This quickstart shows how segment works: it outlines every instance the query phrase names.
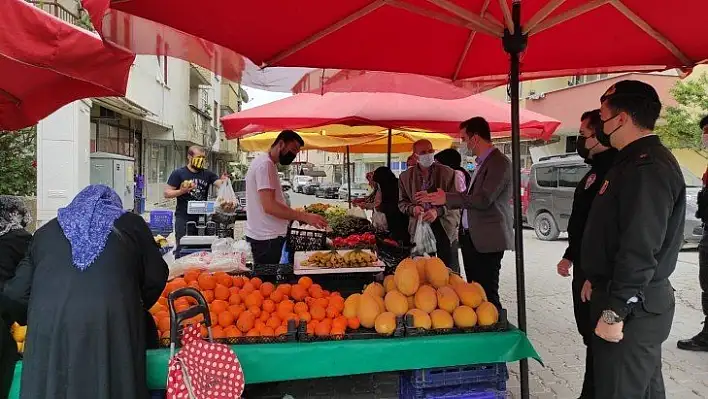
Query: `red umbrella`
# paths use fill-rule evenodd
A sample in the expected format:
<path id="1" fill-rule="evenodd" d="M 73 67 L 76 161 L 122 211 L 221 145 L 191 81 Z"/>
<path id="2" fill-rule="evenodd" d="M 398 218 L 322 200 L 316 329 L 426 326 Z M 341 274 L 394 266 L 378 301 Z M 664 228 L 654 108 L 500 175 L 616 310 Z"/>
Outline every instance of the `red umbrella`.
<path id="1" fill-rule="evenodd" d="M 124 96 L 129 72 L 135 56 L 125 51 L 107 48 L 98 36 L 75 26 L 68 24 L 21 0 L 0 0 L 0 71 L 0 130 L 14 130 L 30 126 L 66 104 L 82 98 L 107 96 Z"/>
<path id="2" fill-rule="evenodd" d="M 513 0 L 350 0 L 344 1 L 318 0 L 270 0 L 225 2 L 221 0 L 114 0 L 110 7 L 193 34 L 243 54 L 260 66 L 299 66 L 404 72 L 445 77 L 453 80 L 487 76 L 494 80 L 508 77 L 509 58 L 501 44 L 504 29 L 513 27 L 509 5 Z M 676 3 L 636 0 L 524 0 L 521 25 L 528 36 L 528 47 L 522 59 L 522 78 L 532 78 L 643 69 L 657 70 L 675 67 L 689 67 L 708 58 L 708 47 L 701 38 L 708 37 L 708 27 L 701 18 L 708 13 L 708 3 L 704 0 L 686 0 Z M 103 30 L 107 38 L 118 42 L 123 39 Z"/>
<path id="3" fill-rule="evenodd" d="M 509 105 L 480 95 L 453 100 L 446 100 L 395 93 L 369 93 L 361 92 L 349 93 L 329 92 L 323 95 L 307 93 L 300 94 L 224 117 L 222 123 L 228 138 L 233 139 L 250 133 L 286 129 L 299 129 L 336 124 L 355 126 L 374 126 L 396 129 L 417 129 L 456 135 L 459 131 L 459 123 L 473 116 L 483 116 L 490 124 L 495 137 L 509 136 L 511 129 Z M 547 140 L 561 123 L 556 120 L 524 109 L 521 113 L 521 132 L 524 137 Z M 409 83 L 425 78 L 407 74 Z M 455 92 L 461 89 L 451 86 Z"/>

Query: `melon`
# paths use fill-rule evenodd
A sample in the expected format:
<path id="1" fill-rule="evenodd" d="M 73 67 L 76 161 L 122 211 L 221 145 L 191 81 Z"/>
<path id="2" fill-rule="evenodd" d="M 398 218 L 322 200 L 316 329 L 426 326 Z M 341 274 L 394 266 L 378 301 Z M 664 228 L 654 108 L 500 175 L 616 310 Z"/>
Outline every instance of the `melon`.
<path id="1" fill-rule="evenodd" d="M 381 313 L 386 311 L 385 303 L 383 298 L 378 296 L 373 296 L 374 299 L 377 303 L 379 307 Z"/>
<path id="2" fill-rule="evenodd" d="M 430 313 L 431 320 L 433 329 L 448 329 L 453 327 L 454 323 L 452 316 L 447 311 L 440 309 L 436 309 Z"/>
<path id="3" fill-rule="evenodd" d="M 390 275 L 386 276 L 383 282 L 383 285 L 386 293 L 390 292 L 391 291 L 397 290 L 396 284 L 393 275 Z"/>
<path id="4" fill-rule="evenodd" d="M 356 293 L 351 295 L 345 300 L 344 307 L 342 314 L 349 319 L 356 317 L 357 313 L 358 306 L 361 294 Z"/>
<path id="5" fill-rule="evenodd" d="M 385 312 L 378 315 L 375 320 L 375 328 L 376 332 L 382 335 L 388 336 L 393 334 L 396 328 L 396 315 L 390 312 Z"/>
<path id="6" fill-rule="evenodd" d="M 440 259 L 436 257 L 428 258 L 425 264 L 425 269 L 426 279 L 433 287 L 438 288 L 448 285 L 449 279 L 449 270 L 444 263 Z"/>
<path id="7" fill-rule="evenodd" d="M 449 285 L 454 288 L 457 285 L 466 283 L 460 275 L 453 273 L 451 273 L 450 276 L 449 281 Z"/>
<path id="8" fill-rule="evenodd" d="M 407 315 L 411 315 L 413 319 L 413 327 L 418 328 L 426 329 L 427 330 L 431 328 L 432 322 L 430 316 L 425 312 L 419 309 L 412 309 L 407 312 Z"/>
<path id="9" fill-rule="evenodd" d="M 366 293 L 383 298 L 386 292 L 384 288 L 380 283 L 374 282 L 368 285 L 367 285 L 363 293 L 367 294 Z"/>
<path id="10" fill-rule="evenodd" d="M 373 328 L 377 317 L 381 312 L 379 305 L 374 296 L 367 294 L 363 294 L 359 299 L 358 303 L 357 312 L 356 316 L 357 316 L 360 322 L 361 326 L 368 328 Z"/>
<path id="11" fill-rule="evenodd" d="M 415 307 L 427 313 L 430 313 L 437 308 L 437 293 L 435 289 L 428 285 L 424 285 L 419 288 L 414 297 Z"/>
<path id="12" fill-rule="evenodd" d="M 465 283 L 454 286 L 454 289 L 461 303 L 474 309 L 476 308 L 484 301 L 479 289 L 473 284 Z"/>
<path id="13" fill-rule="evenodd" d="M 406 297 L 408 304 L 408 308 L 410 309 L 414 309 L 415 307 L 415 298 L 413 295 L 411 296 Z"/>
<path id="14" fill-rule="evenodd" d="M 437 302 L 439 308 L 451 313 L 459 306 L 460 302 L 458 296 L 452 288 L 448 286 L 443 286 L 445 287 L 440 287 L 437 291 Z"/>
<path id="15" fill-rule="evenodd" d="M 484 289 L 479 282 L 474 282 L 470 283 L 475 286 L 479 291 L 483 299 L 483 301 L 488 301 L 485 290 Z"/>
<path id="16" fill-rule="evenodd" d="M 421 285 L 426 283 L 426 276 L 425 267 L 427 259 L 426 257 L 418 257 L 416 258 L 415 259 L 415 263 L 419 276 L 419 280 Z"/>
<path id="17" fill-rule="evenodd" d="M 408 301 L 406 296 L 397 291 L 392 291 L 387 293 L 384 300 L 386 311 L 392 313 L 397 316 L 401 316 L 405 314 L 408 310 Z"/>
<path id="18" fill-rule="evenodd" d="M 477 316 L 475 312 L 471 307 L 462 305 L 456 308 L 452 314 L 455 326 L 462 328 L 469 328 L 474 327 L 477 322 Z"/>
<path id="19" fill-rule="evenodd" d="M 495 305 L 489 302 L 484 301 L 476 310 L 478 325 L 483 326 L 489 326 L 494 324 L 498 322 L 499 318 L 499 314 L 498 310 Z"/>
<path id="20" fill-rule="evenodd" d="M 401 262 L 394 273 L 394 283 L 398 290 L 405 296 L 414 295 L 420 285 L 419 276 L 414 262 L 408 258 Z"/>

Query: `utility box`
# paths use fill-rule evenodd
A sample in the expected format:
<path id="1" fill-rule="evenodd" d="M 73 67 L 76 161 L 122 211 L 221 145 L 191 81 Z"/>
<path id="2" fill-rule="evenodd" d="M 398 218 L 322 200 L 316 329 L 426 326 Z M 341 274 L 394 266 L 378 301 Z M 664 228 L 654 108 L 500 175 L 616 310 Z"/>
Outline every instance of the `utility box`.
<path id="1" fill-rule="evenodd" d="M 91 153 L 91 159 L 90 180 L 91 184 L 102 184 L 113 188 L 121 199 L 124 209 L 132 211 L 135 203 L 134 198 L 135 183 L 134 180 L 134 158 L 117 154 L 101 152 Z"/>

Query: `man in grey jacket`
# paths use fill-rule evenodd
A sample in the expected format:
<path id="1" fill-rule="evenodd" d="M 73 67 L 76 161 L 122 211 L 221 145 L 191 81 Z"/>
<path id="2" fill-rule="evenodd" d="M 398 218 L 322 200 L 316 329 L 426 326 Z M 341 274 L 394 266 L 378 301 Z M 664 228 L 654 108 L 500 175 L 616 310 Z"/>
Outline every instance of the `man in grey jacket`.
<path id="1" fill-rule="evenodd" d="M 460 134 L 464 143 L 461 150 L 469 150 L 475 154 L 477 166 L 473 173 L 471 181 L 465 193 L 438 190 L 434 193 L 418 192 L 415 197 L 419 201 L 439 205 L 446 205 L 451 209 L 463 209 L 459 240 L 462 251 L 465 271 L 468 280 L 480 283 L 485 290 L 489 301 L 501 309 L 499 294 L 499 277 L 502 257 L 505 250 L 513 249 L 513 218 L 510 207 L 511 189 L 511 164 L 509 159 L 492 145 L 489 123 L 481 117 L 474 117 L 460 124 Z"/>

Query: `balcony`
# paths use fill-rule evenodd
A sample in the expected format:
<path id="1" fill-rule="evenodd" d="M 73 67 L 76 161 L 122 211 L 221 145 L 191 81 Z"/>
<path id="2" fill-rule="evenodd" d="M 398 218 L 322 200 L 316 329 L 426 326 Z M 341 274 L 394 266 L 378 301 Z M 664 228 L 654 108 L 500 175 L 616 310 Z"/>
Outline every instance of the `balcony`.
<path id="1" fill-rule="evenodd" d="M 226 115 L 240 111 L 240 105 L 242 101 L 240 94 L 240 89 L 239 84 L 228 81 L 224 79 L 221 86 L 221 99 L 222 115 Z M 226 113 L 222 111 L 225 109 Z"/>
<path id="2" fill-rule="evenodd" d="M 188 136 L 188 141 L 199 145 L 206 146 L 210 145 L 210 128 L 212 131 L 210 110 L 205 109 L 201 109 L 198 107 L 190 104 L 191 120 L 191 124 Z"/>
<path id="3" fill-rule="evenodd" d="M 211 72 L 205 68 L 195 64 L 190 63 L 190 88 L 196 88 L 205 85 L 211 85 Z"/>
<path id="4" fill-rule="evenodd" d="M 67 8 L 63 5 L 56 1 L 30 0 L 26 0 L 27 2 L 60 19 L 66 22 L 83 28 L 89 30 L 94 31 L 94 30 L 87 13 L 81 9 L 71 10 Z"/>

